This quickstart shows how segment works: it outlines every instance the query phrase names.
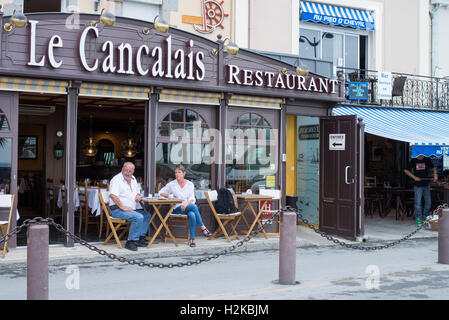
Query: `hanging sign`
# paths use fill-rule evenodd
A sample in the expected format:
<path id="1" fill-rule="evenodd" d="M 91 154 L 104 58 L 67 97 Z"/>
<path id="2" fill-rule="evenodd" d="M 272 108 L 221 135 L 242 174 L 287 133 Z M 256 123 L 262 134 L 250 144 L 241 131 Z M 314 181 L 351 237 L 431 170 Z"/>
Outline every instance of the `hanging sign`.
<path id="1" fill-rule="evenodd" d="M 390 100 L 392 99 L 392 76 L 391 72 L 381 72 L 379 73 L 378 86 L 378 97 L 379 99 Z"/>

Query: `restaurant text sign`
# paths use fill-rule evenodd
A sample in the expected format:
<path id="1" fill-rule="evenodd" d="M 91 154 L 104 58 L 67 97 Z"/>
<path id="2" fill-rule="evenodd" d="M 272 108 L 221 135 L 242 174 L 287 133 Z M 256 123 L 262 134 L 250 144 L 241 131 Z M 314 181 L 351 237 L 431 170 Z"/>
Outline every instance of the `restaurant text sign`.
<path id="1" fill-rule="evenodd" d="M 279 72 L 279 73 L 258 70 L 242 69 L 235 65 L 226 65 L 226 82 L 229 84 L 235 84 L 247 86 L 251 86 L 271 88 L 276 88 L 294 90 L 319 92 L 324 93 L 337 93 L 337 88 L 338 80 L 312 76 L 306 77 L 299 75 Z"/>

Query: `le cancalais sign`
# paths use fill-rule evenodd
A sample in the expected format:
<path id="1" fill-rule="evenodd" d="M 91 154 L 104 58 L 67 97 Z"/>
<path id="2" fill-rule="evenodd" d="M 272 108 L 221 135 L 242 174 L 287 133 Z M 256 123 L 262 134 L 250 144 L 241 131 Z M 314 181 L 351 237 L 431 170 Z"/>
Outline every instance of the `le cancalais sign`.
<path id="1" fill-rule="evenodd" d="M 125 42 L 115 45 L 110 39 L 101 44 L 102 59 L 87 59 L 86 43 L 93 37 L 99 39 L 99 29 L 94 26 L 89 26 L 82 31 L 79 39 L 77 51 L 82 68 L 88 72 L 118 73 L 116 74 L 147 76 L 157 78 L 165 78 L 201 81 L 206 78 L 205 57 L 205 52 L 200 50 L 195 51 L 195 44 L 193 40 L 188 40 L 185 48 L 175 48 L 172 44 L 172 35 L 167 36 L 162 43 L 153 47 L 143 44 L 137 47 Z M 335 80 L 313 76 L 304 77 L 299 75 L 286 72 L 273 72 L 257 70 L 249 70 L 230 63 L 226 68 L 226 84 L 248 86 L 328 93 L 333 94 L 337 92 L 338 80 Z M 29 57 L 27 65 L 33 67 L 42 67 L 48 64 L 51 68 L 58 69 L 64 64 L 63 58 L 57 57 L 57 48 L 63 48 L 64 44 L 62 37 L 56 34 L 51 36 L 47 45 L 46 55 L 37 56 L 36 49 L 36 40 L 38 32 L 38 20 L 29 20 L 30 26 L 29 49 Z M 152 63 L 148 64 L 143 63 L 143 58 L 152 59 Z"/>

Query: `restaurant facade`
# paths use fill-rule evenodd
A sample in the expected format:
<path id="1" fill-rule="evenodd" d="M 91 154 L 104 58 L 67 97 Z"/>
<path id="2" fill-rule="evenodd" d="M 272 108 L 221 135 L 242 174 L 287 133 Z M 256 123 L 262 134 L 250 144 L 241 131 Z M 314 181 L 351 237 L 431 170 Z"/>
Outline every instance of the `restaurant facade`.
<path id="1" fill-rule="evenodd" d="M 1 180 L 5 192 L 19 195 L 15 205 L 22 217 L 26 216 L 20 205 L 22 200 L 35 209 L 33 215 L 46 215 L 48 201 L 46 193 L 38 193 L 49 179 L 60 182 L 65 192 L 61 209 L 66 229 L 74 233 L 76 208 L 73 194 L 78 180 L 96 180 L 109 179 L 120 170 L 124 161 L 133 161 L 136 166 L 135 176 L 141 181 L 144 194 L 153 194 L 174 177 L 173 169 L 179 162 L 186 166 L 188 179 L 195 183 L 199 206 L 207 226 L 214 230 L 214 220 L 200 191 L 229 187 L 238 193 L 250 190 L 255 193 L 264 188 L 282 190 L 285 205 L 288 180 L 300 162 L 308 158 L 314 167 L 304 167 L 299 178 L 304 188 L 319 196 L 317 201 L 309 201 L 310 213 L 322 230 L 352 238 L 363 235 L 363 181 L 363 142 L 363 123 L 354 116 L 331 117 L 332 108 L 343 100 L 344 90 L 341 80 L 322 77 L 311 73 L 307 75 L 294 66 L 242 49 L 237 52 L 225 39 L 209 40 L 184 31 L 171 28 L 167 32 L 156 30 L 154 23 L 126 18 L 117 18 L 111 27 L 102 23 L 98 15 L 80 14 L 79 23 L 67 25 L 70 15 L 62 13 L 27 14 L 28 25 L 23 28 L 9 25 L 10 17 L 1 16 L 0 98 Z M 317 184 L 308 185 L 308 177 L 319 175 Z M 73 239 L 65 238 L 65 246 L 73 246 Z M 16 247 L 16 237 L 9 241 L 9 247 Z M 314 149 L 319 139 L 319 153 Z"/>

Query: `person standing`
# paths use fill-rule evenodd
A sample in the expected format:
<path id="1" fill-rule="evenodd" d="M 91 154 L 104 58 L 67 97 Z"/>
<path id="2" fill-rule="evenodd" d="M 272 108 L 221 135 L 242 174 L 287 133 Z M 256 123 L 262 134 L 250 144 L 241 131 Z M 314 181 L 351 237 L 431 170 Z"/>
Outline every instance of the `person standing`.
<path id="1" fill-rule="evenodd" d="M 188 215 L 190 236 L 189 245 L 191 247 L 195 247 L 196 245 L 194 241 L 195 237 L 195 228 L 197 224 L 205 237 L 210 237 L 211 235 L 210 231 L 205 226 L 202 220 L 201 215 L 195 203 L 196 202 L 194 194 L 194 185 L 192 182 L 185 179 L 186 171 L 183 165 L 177 165 L 175 169 L 175 175 L 176 179 L 170 182 L 160 190 L 159 194 L 164 197 L 168 197 L 173 194 L 175 198 L 185 200 L 181 203 L 174 207 L 173 214 L 184 214 Z"/>
<path id="2" fill-rule="evenodd" d="M 125 248 L 132 251 L 137 251 L 137 247 L 144 247 L 148 245 L 148 243 L 145 239 L 148 230 L 151 217 L 150 213 L 138 208 L 140 208 L 139 202 L 141 201 L 140 188 L 135 177 L 133 175 L 135 168 L 134 164 L 130 162 L 126 162 L 123 166 L 121 172 L 113 177 L 110 182 L 110 201 L 109 201 L 112 217 L 126 220 L 131 222 L 131 224 Z"/>
<path id="3" fill-rule="evenodd" d="M 422 220 L 425 220 L 429 214 L 431 203 L 430 184 L 429 186 L 431 172 L 433 172 L 433 180 L 436 181 L 438 180 L 436 169 L 430 159 L 421 154 L 416 158 L 412 158 L 409 163 L 408 169 L 404 169 L 404 173 L 414 180 L 414 215 L 418 226 L 422 225 Z M 422 209 L 422 197 L 424 197 L 424 212 Z"/>

